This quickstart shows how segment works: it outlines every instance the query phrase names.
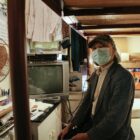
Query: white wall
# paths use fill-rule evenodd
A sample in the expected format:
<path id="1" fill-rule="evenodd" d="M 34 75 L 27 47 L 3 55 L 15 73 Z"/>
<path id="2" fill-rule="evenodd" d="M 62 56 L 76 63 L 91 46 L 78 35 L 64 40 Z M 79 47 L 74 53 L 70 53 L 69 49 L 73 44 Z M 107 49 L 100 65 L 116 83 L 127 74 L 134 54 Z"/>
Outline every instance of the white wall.
<path id="1" fill-rule="evenodd" d="M 119 53 L 120 52 L 128 52 L 128 39 L 125 37 L 114 37 L 113 40 L 115 41 L 116 47 Z"/>
<path id="2" fill-rule="evenodd" d="M 114 40 L 117 48 L 118 52 L 123 52 L 136 53 L 140 53 L 140 36 L 127 36 L 125 37 L 113 37 Z"/>
<path id="3" fill-rule="evenodd" d="M 134 37 L 127 38 L 128 46 L 128 52 L 133 53 L 140 53 L 140 36 L 132 36 Z"/>

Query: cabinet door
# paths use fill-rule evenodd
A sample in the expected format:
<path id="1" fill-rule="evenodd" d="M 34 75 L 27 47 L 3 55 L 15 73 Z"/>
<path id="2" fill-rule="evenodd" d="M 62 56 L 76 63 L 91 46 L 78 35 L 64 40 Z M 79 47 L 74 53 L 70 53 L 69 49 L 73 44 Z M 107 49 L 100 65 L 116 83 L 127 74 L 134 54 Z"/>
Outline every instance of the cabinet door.
<path id="1" fill-rule="evenodd" d="M 57 137 L 62 129 L 62 117 L 61 108 L 61 104 L 59 104 L 57 108 L 56 107 L 54 114 L 55 112 L 55 121 L 56 121 L 54 125 L 54 126 L 56 129 L 55 128 L 56 134 L 56 140 L 57 140 Z"/>
<path id="2" fill-rule="evenodd" d="M 61 105 L 59 104 L 51 114 L 38 126 L 38 140 L 57 140 L 57 137 L 61 130 Z"/>
<path id="3" fill-rule="evenodd" d="M 135 118 L 137 119 L 132 119 L 132 121 L 131 125 L 135 134 L 135 140 L 140 140 L 140 132 L 139 134 L 140 126 L 140 118 Z"/>

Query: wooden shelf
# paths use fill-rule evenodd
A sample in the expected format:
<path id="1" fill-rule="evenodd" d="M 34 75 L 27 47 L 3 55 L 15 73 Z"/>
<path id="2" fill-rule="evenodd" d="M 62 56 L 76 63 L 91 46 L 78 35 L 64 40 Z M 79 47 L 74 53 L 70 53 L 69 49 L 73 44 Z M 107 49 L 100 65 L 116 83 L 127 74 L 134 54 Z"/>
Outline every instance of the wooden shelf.
<path id="1" fill-rule="evenodd" d="M 140 68 L 140 61 L 130 61 L 126 62 L 121 62 L 120 64 L 125 68 Z"/>

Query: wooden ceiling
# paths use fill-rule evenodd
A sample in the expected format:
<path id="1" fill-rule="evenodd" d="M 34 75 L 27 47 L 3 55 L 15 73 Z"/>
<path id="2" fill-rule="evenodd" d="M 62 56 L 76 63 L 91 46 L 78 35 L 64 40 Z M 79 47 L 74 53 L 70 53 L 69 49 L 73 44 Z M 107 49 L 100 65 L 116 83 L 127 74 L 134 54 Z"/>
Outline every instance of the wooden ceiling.
<path id="1" fill-rule="evenodd" d="M 136 6 L 140 4 L 140 1 L 138 0 L 64 0 L 65 6 L 70 7 L 86 8 L 101 7 L 116 7 L 120 6 L 124 7 L 124 5 L 127 6 Z"/>
<path id="2" fill-rule="evenodd" d="M 140 0 L 56 0 L 43 0 L 46 4 L 52 8 L 56 13 L 65 18 L 65 17 L 69 18 L 71 16 L 75 16 L 76 20 L 77 18 L 78 24 L 74 19 L 70 26 L 74 28 L 78 31 L 84 34 L 84 36 L 88 36 L 86 37 L 93 36 L 99 34 L 104 34 L 106 33 L 112 35 L 116 35 L 127 34 L 125 35 L 134 34 L 140 34 Z"/>

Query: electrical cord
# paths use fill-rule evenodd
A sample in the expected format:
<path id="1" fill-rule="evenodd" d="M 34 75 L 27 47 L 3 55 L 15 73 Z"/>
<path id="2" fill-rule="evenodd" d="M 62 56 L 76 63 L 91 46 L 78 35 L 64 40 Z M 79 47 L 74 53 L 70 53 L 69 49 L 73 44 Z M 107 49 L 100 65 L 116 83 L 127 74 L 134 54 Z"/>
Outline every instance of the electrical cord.
<path id="1" fill-rule="evenodd" d="M 84 92 L 82 92 L 82 96 L 78 104 L 74 110 L 72 111 L 71 105 L 69 97 L 65 98 L 65 103 L 64 101 L 65 109 L 67 109 L 63 111 L 66 111 L 64 113 L 68 115 L 70 115 L 70 119 L 67 121 L 70 122 L 72 120 L 75 114 L 79 108 L 83 101 L 84 97 L 86 93 Z M 85 87 L 87 81 L 85 81 L 83 87 Z"/>
<path id="2" fill-rule="evenodd" d="M 76 110 L 72 111 L 70 103 L 70 99 L 68 97 L 67 101 L 69 105 L 68 108 L 69 111 L 71 116 L 70 115 L 70 120 L 69 120 L 70 122 L 73 118 L 75 113 L 76 113 L 80 106 L 82 102 L 84 97 L 84 93 L 82 93 L 82 97 L 79 103 L 75 109 Z"/>
<path id="3" fill-rule="evenodd" d="M 87 94 L 84 92 L 82 92 L 82 97 L 78 105 L 72 113 L 73 114 L 77 111 L 81 104 L 84 98 L 84 94 Z M 85 80 L 83 87 L 84 88 L 85 88 L 87 80 L 86 82 Z"/>

